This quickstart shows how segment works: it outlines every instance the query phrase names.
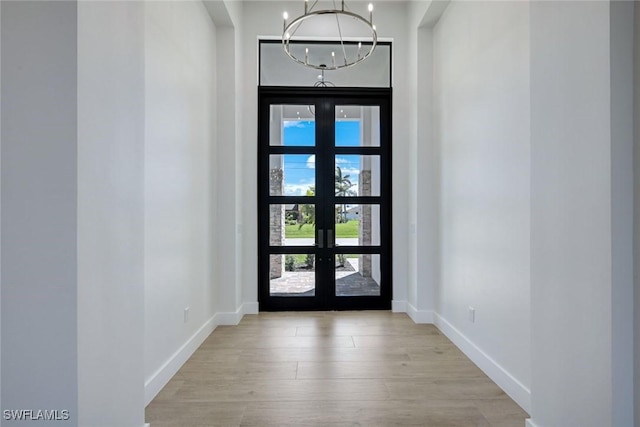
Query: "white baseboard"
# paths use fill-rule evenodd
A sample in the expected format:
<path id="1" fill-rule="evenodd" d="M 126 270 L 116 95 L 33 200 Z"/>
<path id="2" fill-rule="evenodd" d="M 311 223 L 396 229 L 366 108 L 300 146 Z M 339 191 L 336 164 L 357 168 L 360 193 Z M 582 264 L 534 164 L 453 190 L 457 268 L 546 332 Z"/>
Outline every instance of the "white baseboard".
<path id="1" fill-rule="evenodd" d="M 245 303 L 234 312 L 218 312 L 200 328 L 181 348 L 177 350 L 161 368 L 157 370 L 145 384 L 145 406 L 147 406 L 193 354 L 210 334 L 214 331 L 217 326 L 224 325 L 237 325 L 245 314 L 258 314 L 258 303 Z"/>
<path id="2" fill-rule="evenodd" d="M 243 316 L 247 314 L 259 314 L 259 303 L 257 302 L 244 302 L 242 305 L 241 309 L 242 309 Z"/>
<path id="3" fill-rule="evenodd" d="M 235 312 L 220 312 L 215 314 L 213 318 L 216 326 L 223 325 L 237 325 L 241 320 L 243 315 L 240 308 Z"/>
<path id="4" fill-rule="evenodd" d="M 417 324 L 434 324 L 434 312 L 430 310 L 419 310 L 409 303 L 407 313 L 412 320 Z"/>
<path id="5" fill-rule="evenodd" d="M 528 419 L 526 419 L 525 427 L 540 427 L 534 423 L 529 417 Z"/>
<path id="6" fill-rule="evenodd" d="M 462 351 L 486 374 L 516 402 L 527 412 L 530 413 L 531 401 L 531 395 L 530 390 L 521 383 L 507 371 L 489 356 L 485 353 L 463 334 L 445 319 L 437 313 L 433 313 L 436 327 Z M 537 427 L 532 422 L 528 421 L 528 427 Z"/>
<path id="7" fill-rule="evenodd" d="M 397 313 L 406 313 L 407 311 L 407 301 L 403 301 L 393 300 L 391 304 L 392 308 L 392 312 Z"/>
<path id="8" fill-rule="evenodd" d="M 174 353 L 164 365 L 153 374 L 149 380 L 145 382 L 145 406 L 147 406 L 170 380 L 218 325 L 216 315 L 209 320 L 181 347 Z"/>
<path id="9" fill-rule="evenodd" d="M 244 316 L 248 314 L 259 314 L 258 303 L 244 303 L 234 312 L 226 312 L 216 313 L 214 318 L 216 325 L 238 325 Z"/>

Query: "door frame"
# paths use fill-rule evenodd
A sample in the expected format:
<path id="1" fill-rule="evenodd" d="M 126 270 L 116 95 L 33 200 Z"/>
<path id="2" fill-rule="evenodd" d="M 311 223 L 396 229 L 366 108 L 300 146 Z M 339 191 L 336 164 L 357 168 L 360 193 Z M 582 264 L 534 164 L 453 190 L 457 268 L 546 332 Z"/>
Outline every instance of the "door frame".
<path id="1" fill-rule="evenodd" d="M 392 136 L 392 88 L 278 87 L 259 87 L 258 92 L 258 296 L 260 311 L 305 310 L 353 310 L 370 309 L 387 310 L 391 309 L 392 289 L 392 196 L 391 192 Z M 335 133 L 335 111 L 322 111 L 321 100 L 333 99 L 337 105 L 363 105 L 380 106 L 380 147 L 355 147 L 351 150 L 341 146 L 342 151 L 357 151 L 364 155 L 368 148 L 380 155 L 381 166 L 380 205 L 382 218 L 381 225 L 381 245 L 377 247 L 352 247 L 351 252 L 361 254 L 381 254 L 380 296 L 335 296 L 335 278 L 328 274 L 336 268 L 317 267 L 315 297 L 279 297 L 270 295 L 270 256 L 273 252 L 270 244 L 269 203 L 278 203 L 277 197 L 286 197 L 289 203 L 305 203 L 304 197 L 290 196 L 269 196 L 269 187 L 269 158 L 270 154 L 283 154 L 309 153 L 310 147 L 296 147 L 270 146 L 270 135 L 269 122 L 271 105 L 285 104 L 300 105 L 315 104 L 318 121 L 325 120 L 334 123 L 328 128 L 316 129 L 316 137 L 332 139 L 331 132 Z M 319 260 L 336 252 L 335 248 L 331 249 L 309 247 Z M 301 253 L 290 247 L 278 247 L 278 254 Z M 365 197 L 348 198 L 355 203 L 372 203 Z M 325 174 L 334 169 L 333 163 L 325 162 Z M 313 151 L 316 156 L 321 148 L 318 139 Z M 322 192 L 316 199 L 317 206 L 322 205 Z M 334 146 L 329 152 L 331 156 L 336 154 L 335 141 Z M 325 199 L 324 206 L 330 206 Z"/>

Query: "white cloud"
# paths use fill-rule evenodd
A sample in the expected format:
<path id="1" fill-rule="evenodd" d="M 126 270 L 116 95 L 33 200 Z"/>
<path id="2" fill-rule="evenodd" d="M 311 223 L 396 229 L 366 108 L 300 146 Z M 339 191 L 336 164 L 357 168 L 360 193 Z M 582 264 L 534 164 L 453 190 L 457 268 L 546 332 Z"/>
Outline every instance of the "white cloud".
<path id="1" fill-rule="evenodd" d="M 356 180 L 360 173 L 360 170 L 356 168 L 349 168 L 341 167 L 341 169 L 343 176 L 348 174 L 350 177 L 354 177 Z"/>
<path id="2" fill-rule="evenodd" d="M 284 128 L 304 128 L 308 126 L 310 122 L 306 121 L 294 120 L 290 120 L 288 121 L 284 121 L 283 124 Z"/>
<path id="3" fill-rule="evenodd" d="M 307 166 L 307 168 L 314 169 L 315 169 L 315 155 L 311 155 L 307 160 L 306 164 Z"/>
<path id="4" fill-rule="evenodd" d="M 352 177 L 360 175 L 360 171 L 359 167 L 352 167 L 355 166 L 359 166 L 358 162 L 346 158 L 336 157 L 336 166 L 340 167 L 343 175 L 350 174 Z"/>
<path id="5" fill-rule="evenodd" d="M 302 196 L 306 195 L 307 191 L 310 187 L 315 184 L 312 182 L 305 182 L 297 184 L 286 184 L 284 188 L 284 196 Z"/>
<path id="6" fill-rule="evenodd" d="M 305 196 L 309 188 L 315 184 L 312 181 L 307 183 L 293 184 L 286 184 L 284 190 L 284 196 Z M 359 184 L 356 180 L 352 181 L 353 185 L 351 188 L 357 196 L 359 193 Z"/>

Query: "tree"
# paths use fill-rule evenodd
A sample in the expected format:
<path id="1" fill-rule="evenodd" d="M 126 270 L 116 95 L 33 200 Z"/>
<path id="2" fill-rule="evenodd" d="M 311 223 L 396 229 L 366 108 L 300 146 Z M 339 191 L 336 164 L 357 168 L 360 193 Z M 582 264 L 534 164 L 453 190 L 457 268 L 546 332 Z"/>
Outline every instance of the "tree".
<path id="1" fill-rule="evenodd" d="M 336 166 L 335 173 L 335 195 L 341 197 L 353 196 L 357 195 L 355 191 L 352 188 L 355 184 L 352 183 L 350 179 L 350 175 L 348 174 L 343 175 L 341 168 L 338 166 Z M 341 212 L 338 212 L 337 217 L 338 222 L 343 223 L 347 223 L 346 213 L 347 215 L 346 204 L 343 203 L 341 206 Z"/>
<path id="2" fill-rule="evenodd" d="M 315 209 L 315 205 L 311 204 L 301 204 L 299 209 L 301 214 L 298 219 L 300 223 L 298 228 L 301 229 L 305 224 L 309 224 L 315 227 L 316 220 Z M 306 196 L 311 197 L 315 195 L 315 186 L 310 186 L 306 192 Z"/>

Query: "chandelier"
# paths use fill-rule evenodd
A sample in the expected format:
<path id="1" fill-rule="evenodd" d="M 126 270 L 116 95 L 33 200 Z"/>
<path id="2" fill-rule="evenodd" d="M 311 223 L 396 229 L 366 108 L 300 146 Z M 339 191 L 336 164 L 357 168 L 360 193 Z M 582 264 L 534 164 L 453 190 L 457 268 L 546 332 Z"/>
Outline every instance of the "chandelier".
<path id="1" fill-rule="evenodd" d="M 345 1 L 341 0 L 341 7 L 337 9 L 336 0 L 333 0 L 333 9 L 316 9 L 318 0 L 309 5 L 309 0 L 304 0 L 304 14 L 289 21 L 289 14 L 285 11 L 283 15 L 284 22 L 283 27 L 282 42 L 285 53 L 293 60 L 301 65 L 320 70 L 337 70 L 353 66 L 367 59 L 374 52 L 377 42 L 377 36 L 376 27 L 373 23 L 373 4 L 368 5 L 369 19 L 349 10 L 345 5 Z M 316 43 L 310 43 L 306 37 L 300 37 L 296 38 L 296 34 L 306 26 L 312 29 L 321 25 L 323 31 L 333 31 L 339 48 L 331 50 L 323 49 Z M 346 25 L 350 32 L 357 28 L 358 36 L 347 36 Z"/>

